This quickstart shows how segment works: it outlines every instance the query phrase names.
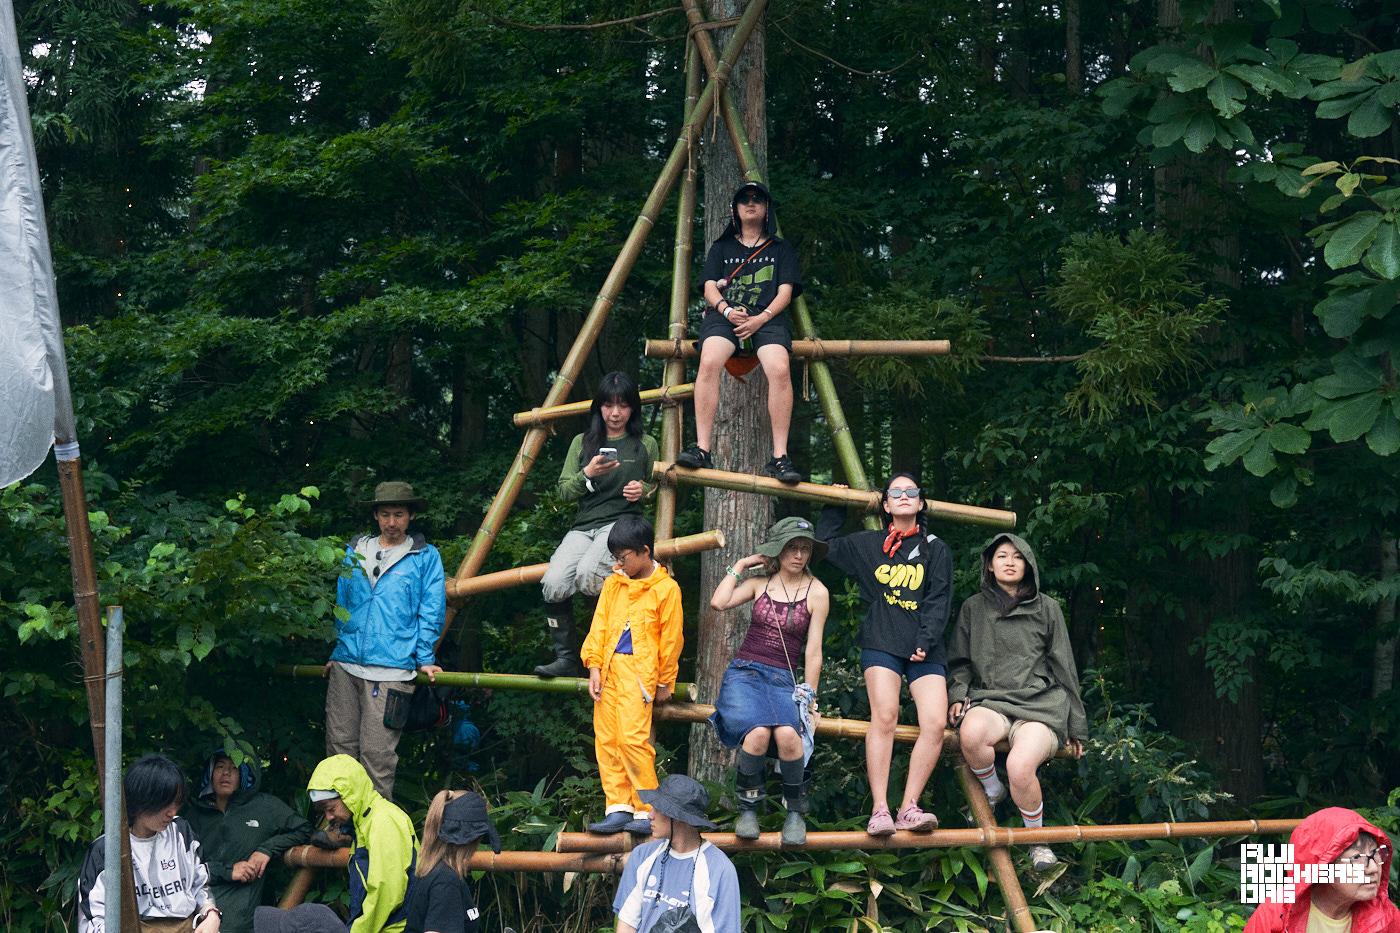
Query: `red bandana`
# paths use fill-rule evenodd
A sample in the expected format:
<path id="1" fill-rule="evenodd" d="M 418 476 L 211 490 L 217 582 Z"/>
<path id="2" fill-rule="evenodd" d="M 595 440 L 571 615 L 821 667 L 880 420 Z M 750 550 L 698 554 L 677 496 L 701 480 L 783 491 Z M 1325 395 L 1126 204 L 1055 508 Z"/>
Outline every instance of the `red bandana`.
<path id="1" fill-rule="evenodd" d="M 889 533 L 882 547 L 882 551 L 891 558 L 895 555 L 902 541 L 917 534 L 919 529 L 917 524 L 908 531 L 898 531 L 892 522 L 889 527 Z"/>

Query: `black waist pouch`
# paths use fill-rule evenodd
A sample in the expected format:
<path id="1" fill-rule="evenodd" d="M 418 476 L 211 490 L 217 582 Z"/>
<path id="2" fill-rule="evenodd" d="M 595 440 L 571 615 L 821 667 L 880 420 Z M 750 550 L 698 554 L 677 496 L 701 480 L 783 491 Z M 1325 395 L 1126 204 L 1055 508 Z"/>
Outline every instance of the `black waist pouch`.
<path id="1" fill-rule="evenodd" d="M 446 702 L 439 696 L 436 688 L 425 684 L 418 684 L 410 691 L 389 689 L 383 717 L 384 728 L 402 731 L 420 731 L 439 727 L 447 723 L 449 716 Z"/>

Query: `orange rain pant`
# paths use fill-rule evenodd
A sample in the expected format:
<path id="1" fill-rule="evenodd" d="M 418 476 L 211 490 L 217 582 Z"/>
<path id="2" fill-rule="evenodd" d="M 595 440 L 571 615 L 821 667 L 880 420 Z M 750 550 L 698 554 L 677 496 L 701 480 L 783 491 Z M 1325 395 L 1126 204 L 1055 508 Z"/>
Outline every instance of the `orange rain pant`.
<path id="1" fill-rule="evenodd" d="M 636 671 L 637 667 L 632 655 L 614 654 L 611 658 L 602 689 L 602 698 L 594 707 L 595 752 L 606 802 L 606 813 L 629 810 L 640 815 L 649 813 L 650 807 L 641 801 L 637 791 L 657 788 L 658 784 L 655 768 L 655 750 L 650 740 L 652 723 L 652 704 Z"/>

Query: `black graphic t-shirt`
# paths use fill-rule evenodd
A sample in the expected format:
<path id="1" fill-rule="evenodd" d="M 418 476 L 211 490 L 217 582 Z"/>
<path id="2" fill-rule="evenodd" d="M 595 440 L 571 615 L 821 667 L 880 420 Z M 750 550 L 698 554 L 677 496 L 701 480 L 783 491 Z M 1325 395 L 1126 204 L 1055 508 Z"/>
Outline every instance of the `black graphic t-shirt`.
<path id="1" fill-rule="evenodd" d="M 776 298 L 779 286 L 785 284 L 792 285 L 794 300 L 802 291 L 801 275 L 796 250 L 786 241 L 777 237 L 751 260 L 744 263 L 756 250 L 740 243 L 735 236 L 729 235 L 716 240 L 707 254 L 702 273 L 702 281 L 728 280 L 728 285 L 719 291 L 731 305 L 741 305 L 755 312 L 762 311 Z M 775 320 L 786 320 L 786 315 L 779 314 Z"/>

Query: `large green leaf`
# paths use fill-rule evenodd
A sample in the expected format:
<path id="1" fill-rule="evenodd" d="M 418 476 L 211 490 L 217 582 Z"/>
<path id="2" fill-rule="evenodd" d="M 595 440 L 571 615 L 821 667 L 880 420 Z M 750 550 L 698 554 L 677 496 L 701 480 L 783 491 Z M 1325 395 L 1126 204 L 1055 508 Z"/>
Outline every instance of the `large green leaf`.
<path id="1" fill-rule="evenodd" d="M 1223 74 L 1216 77 L 1207 87 L 1207 96 L 1221 117 L 1228 118 L 1233 117 L 1244 109 L 1244 101 L 1247 91 L 1246 86 L 1236 78 Z"/>
<path id="2" fill-rule="evenodd" d="M 1365 211 L 1354 215 L 1341 224 L 1332 234 L 1324 250 L 1324 259 L 1331 268 L 1340 269 L 1357 263 L 1374 238 L 1382 217 L 1380 213 L 1373 211 Z"/>
<path id="3" fill-rule="evenodd" d="M 1400 422 L 1390 407 L 1385 407 L 1380 412 L 1372 428 L 1366 435 L 1366 444 L 1378 456 L 1391 456 L 1400 450 Z"/>
<path id="4" fill-rule="evenodd" d="M 1368 291 L 1360 289 L 1336 289 L 1325 299 L 1316 306 L 1314 312 L 1323 324 L 1323 328 L 1329 336 L 1340 339 L 1348 337 L 1355 333 L 1366 316 L 1365 306 Z"/>
<path id="5" fill-rule="evenodd" d="M 1358 439 L 1372 429 L 1381 410 L 1382 398 L 1379 393 L 1371 393 L 1338 404 L 1333 410 L 1328 423 L 1328 431 L 1336 442 L 1346 442 Z"/>
<path id="6" fill-rule="evenodd" d="M 1264 476 L 1276 468 L 1277 462 L 1267 436 L 1261 436 L 1244 456 L 1242 462 L 1246 470 L 1256 476 Z"/>
<path id="7" fill-rule="evenodd" d="M 1297 425 L 1287 422 L 1280 422 L 1271 426 L 1267 433 L 1268 440 L 1273 449 L 1280 452 L 1290 454 L 1302 454 L 1309 448 L 1312 434 Z"/>
<path id="8" fill-rule="evenodd" d="M 1390 127 L 1393 114 L 1392 109 L 1383 105 L 1374 93 L 1351 112 L 1346 129 L 1350 135 L 1360 138 L 1369 138 L 1384 132 Z"/>
<path id="9" fill-rule="evenodd" d="M 1193 152 L 1199 153 L 1204 152 L 1216 135 L 1216 123 L 1213 117 L 1205 113 L 1197 113 L 1191 119 L 1183 138 L 1186 146 Z"/>
<path id="10" fill-rule="evenodd" d="M 1208 454 L 1205 463 L 1207 469 L 1212 470 L 1220 466 L 1228 466 L 1250 449 L 1263 432 L 1262 428 L 1253 428 L 1245 430 L 1227 433 L 1212 439 L 1208 444 L 1206 449 Z"/>
<path id="11" fill-rule="evenodd" d="M 1216 69 L 1200 61 L 1191 61 L 1182 64 L 1175 68 L 1167 83 L 1177 92 L 1186 92 L 1203 87 L 1212 82 L 1220 74 Z"/>
<path id="12" fill-rule="evenodd" d="M 1395 279 L 1400 276 L 1400 232 L 1393 217 L 1387 217 L 1377 230 L 1375 239 L 1365 255 L 1363 261 L 1366 268 L 1385 279 Z"/>

